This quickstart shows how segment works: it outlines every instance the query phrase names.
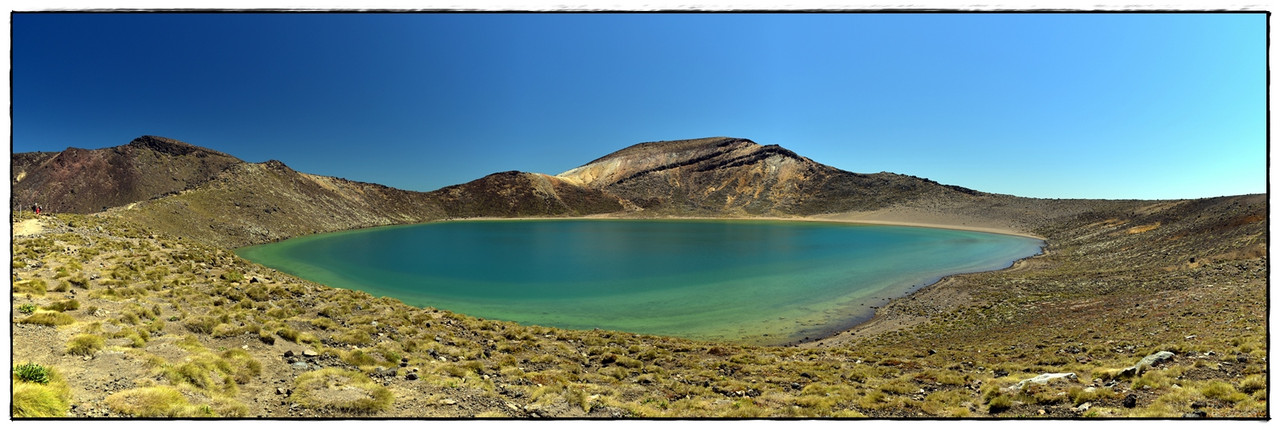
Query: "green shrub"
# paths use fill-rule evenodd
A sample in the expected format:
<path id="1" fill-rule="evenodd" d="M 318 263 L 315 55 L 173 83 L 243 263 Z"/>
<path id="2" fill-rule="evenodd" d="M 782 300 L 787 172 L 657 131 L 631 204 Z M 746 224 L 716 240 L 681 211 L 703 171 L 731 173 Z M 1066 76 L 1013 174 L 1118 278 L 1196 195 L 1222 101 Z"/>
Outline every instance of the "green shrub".
<path id="1" fill-rule="evenodd" d="M 36 311 L 37 307 L 31 303 L 26 303 L 18 306 L 18 311 L 23 314 L 31 314 Z"/>
<path id="2" fill-rule="evenodd" d="M 92 334 L 78 334 L 69 340 L 66 351 L 68 354 L 85 356 L 90 355 L 103 348 L 105 344 L 104 340 L 101 336 Z"/>
<path id="3" fill-rule="evenodd" d="M 16 380 L 23 382 L 28 382 L 42 384 L 49 384 L 49 369 L 41 365 L 29 362 L 14 367 L 13 373 Z"/>

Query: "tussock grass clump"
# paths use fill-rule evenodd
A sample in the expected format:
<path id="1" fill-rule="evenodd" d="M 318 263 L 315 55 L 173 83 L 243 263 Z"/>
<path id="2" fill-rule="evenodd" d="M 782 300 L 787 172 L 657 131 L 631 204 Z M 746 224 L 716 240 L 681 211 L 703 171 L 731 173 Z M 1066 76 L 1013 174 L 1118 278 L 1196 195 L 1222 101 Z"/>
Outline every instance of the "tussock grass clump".
<path id="1" fill-rule="evenodd" d="M 343 343 L 356 346 L 364 346 L 372 343 L 372 337 L 365 331 L 358 329 L 351 329 L 346 331 L 341 336 L 336 336 L 334 340 Z"/>
<path id="2" fill-rule="evenodd" d="M 326 368 L 301 374 L 295 381 L 295 390 L 290 397 L 291 401 L 309 409 L 320 410 L 333 410 L 345 412 L 367 414 L 379 412 L 390 406 L 393 400 L 393 395 L 389 390 L 373 382 L 366 376 L 358 372 L 334 368 Z"/>
<path id="3" fill-rule="evenodd" d="M 65 417 L 70 409 L 70 391 L 65 381 L 54 368 L 28 363 L 15 367 L 11 386 L 12 392 L 11 416 L 24 418 L 31 417 Z"/>
<path id="4" fill-rule="evenodd" d="M 76 310 L 80 308 L 80 304 L 77 300 L 73 299 L 69 299 L 67 300 L 55 302 L 43 308 L 53 311 L 62 312 L 72 310 Z"/>
<path id="5" fill-rule="evenodd" d="M 32 279 L 12 283 L 12 289 L 13 293 L 22 294 L 28 294 L 36 296 L 43 296 L 48 291 L 47 283 L 41 279 Z"/>
<path id="6" fill-rule="evenodd" d="M 233 371 L 232 375 L 236 383 L 243 384 L 260 375 L 262 367 L 261 363 L 257 360 L 248 352 L 241 349 L 229 349 L 220 355 L 230 366 Z"/>
<path id="7" fill-rule="evenodd" d="M 1009 396 L 1001 394 L 990 399 L 987 403 L 989 413 L 996 414 L 1006 411 L 1012 407 L 1012 400 Z"/>
<path id="8" fill-rule="evenodd" d="M 216 326 L 222 322 L 219 319 L 214 317 L 191 317 L 183 320 L 183 325 L 191 332 L 199 334 L 213 334 Z"/>
<path id="9" fill-rule="evenodd" d="M 105 341 L 101 336 L 93 334 L 78 334 L 70 339 L 67 344 L 66 353 L 74 355 L 80 355 L 84 356 L 91 355 L 104 347 Z"/>
<path id="10" fill-rule="evenodd" d="M 1253 394 L 1266 389 L 1267 385 L 1267 378 L 1265 374 L 1256 374 L 1248 377 L 1240 383 L 1239 391 L 1249 394 Z"/>
<path id="11" fill-rule="evenodd" d="M 165 377 L 175 384 L 189 384 L 198 388 L 233 395 L 237 392 L 235 371 L 229 363 L 217 356 L 210 353 L 201 353 L 189 361 L 177 366 L 167 366 L 164 371 Z"/>
<path id="12" fill-rule="evenodd" d="M 190 404 L 187 398 L 177 390 L 168 386 L 155 386 L 130 389 L 113 394 L 106 398 L 107 406 L 117 412 L 138 417 L 212 417 L 217 416 L 208 405 L 195 406 Z"/>
<path id="13" fill-rule="evenodd" d="M 376 358 L 362 350 L 358 349 L 354 349 L 340 354 L 343 361 L 354 366 L 369 366 L 379 363 Z"/>
<path id="14" fill-rule="evenodd" d="M 1229 383 L 1222 381 L 1212 381 L 1200 389 L 1201 394 L 1208 398 L 1217 400 L 1232 404 L 1248 399 L 1248 396 L 1238 391 Z"/>
<path id="15" fill-rule="evenodd" d="M 75 322 L 75 318 L 62 312 L 37 312 L 25 318 L 20 322 L 27 324 L 33 324 L 49 326 L 69 325 Z"/>

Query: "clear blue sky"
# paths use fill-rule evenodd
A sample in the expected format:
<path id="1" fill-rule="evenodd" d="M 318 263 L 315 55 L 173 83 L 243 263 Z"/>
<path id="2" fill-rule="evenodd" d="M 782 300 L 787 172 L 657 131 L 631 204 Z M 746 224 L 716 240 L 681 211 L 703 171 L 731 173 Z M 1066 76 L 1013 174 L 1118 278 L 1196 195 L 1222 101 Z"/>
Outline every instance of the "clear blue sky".
<path id="1" fill-rule="evenodd" d="M 854 172 L 892 171 L 991 192 L 1055 198 L 1187 198 L 1266 192 L 1266 15 L 1259 14 L 228 14 L 16 14 L 12 16 L 12 134 L 14 152 L 113 147 L 145 134 L 167 136 L 257 162 L 276 158 L 301 171 L 426 191 L 508 169 L 557 174 L 636 142 L 729 135 L 787 147 L 816 161 Z"/>

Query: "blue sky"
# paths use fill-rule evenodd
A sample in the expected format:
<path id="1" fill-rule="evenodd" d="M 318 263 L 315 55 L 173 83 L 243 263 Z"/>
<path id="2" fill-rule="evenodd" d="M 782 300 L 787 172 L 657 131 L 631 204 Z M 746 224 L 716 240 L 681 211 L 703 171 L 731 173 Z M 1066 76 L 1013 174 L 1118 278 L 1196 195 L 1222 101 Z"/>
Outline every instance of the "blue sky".
<path id="1" fill-rule="evenodd" d="M 167 136 L 257 162 L 276 158 L 301 171 L 426 191 L 508 169 L 556 174 L 636 142 L 730 135 L 783 146 L 822 163 L 855 172 L 891 171 L 992 192 L 1047 198 L 1189 198 L 1266 192 L 1266 15 L 1259 14 L 226 14 L 15 14 L 12 18 L 12 135 L 14 152 L 111 147 L 145 134 Z"/>

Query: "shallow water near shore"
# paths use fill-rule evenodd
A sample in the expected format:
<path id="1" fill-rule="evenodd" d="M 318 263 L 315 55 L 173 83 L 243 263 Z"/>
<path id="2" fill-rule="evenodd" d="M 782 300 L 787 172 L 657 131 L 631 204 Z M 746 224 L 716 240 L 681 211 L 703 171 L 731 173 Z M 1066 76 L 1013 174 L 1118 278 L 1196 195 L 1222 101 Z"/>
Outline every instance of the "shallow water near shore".
<path id="1" fill-rule="evenodd" d="M 759 344 L 782 344 L 829 334 L 870 318 L 875 307 L 950 274 L 995 270 L 1039 252 L 1042 241 L 1025 237 L 931 228 L 803 222 L 720 220 L 579 220 L 457 221 L 366 229 L 304 237 L 236 250 L 246 259 L 322 284 L 396 298 L 410 305 L 433 307 L 490 319 L 574 329 L 600 328 L 640 333 Z"/>

